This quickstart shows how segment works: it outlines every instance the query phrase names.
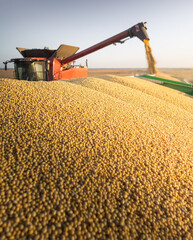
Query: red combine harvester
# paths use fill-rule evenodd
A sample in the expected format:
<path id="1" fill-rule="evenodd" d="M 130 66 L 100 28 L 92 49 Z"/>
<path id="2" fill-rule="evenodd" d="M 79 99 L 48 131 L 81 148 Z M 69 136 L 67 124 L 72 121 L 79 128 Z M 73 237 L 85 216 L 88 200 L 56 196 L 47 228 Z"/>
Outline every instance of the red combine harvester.
<path id="1" fill-rule="evenodd" d="M 87 77 L 88 73 L 87 66 L 75 66 L 73 61 L 82 57 L 114 43 L 124 43 L 127 38 L 138 37 L 142 41 L 149 38 L 146 31 L 146 23 L 142 22 L 130 28 L 93 46 L 86 49 L 76 54 L 79 48 L 77 47 L 66 45 L 62 45 L 56 50 L 51 50 L 46 48 L 42 49 L 33 49 L 17 48 L 24 58 L 20 58 L 12 59 L 9 61 L 4 62 L 5 66 L 5 69 L 7 69 L 7 62 L 14 62 L 16 78 L 20 80 L 26 80 L 33 81 L 44 80 L 48 81 L 65 79 L 80 78 Z"/>

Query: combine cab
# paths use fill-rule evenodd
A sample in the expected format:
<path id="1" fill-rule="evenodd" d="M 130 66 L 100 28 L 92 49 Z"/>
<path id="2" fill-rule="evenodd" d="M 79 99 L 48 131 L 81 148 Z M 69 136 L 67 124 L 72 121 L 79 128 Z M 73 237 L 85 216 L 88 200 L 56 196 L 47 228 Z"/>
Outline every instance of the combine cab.
<path id="1" fill-rule="evenodd" d="M 107 46 L 111 44 L 118 43 L 124 43 L 127 38 L 138 37 L 142 41 L 149 38 L 146 31 L 146 24 L 142 22 L 120 33 L 97 44 L 78 53 L 75 53 L 80 49 L 77 47 L 66 45 L 62 45 L 56 50 L 51 50 L 46 48 L 42 49 L 35 49 L 17 48 L 23 57 L 23 58 L 12 59 L 9 61 L 4 62 L 5 66 L 5 69 L 7 69 L 7 62 L 14 62 L 15 68 L 16 78 L 20 80 L 24 80 L 35 81 L 44 80 L 48 81 L 65 79 L 80 78 L 87 77 L 88 75 L 87 66 L 75 66 L 73 61 L 89 54 Z"/>
<path id="2" fill-rule="evenodd" d="M 43 59 L 39 58 L 35 59 L 31 58 L 27 59 L 27 58 L 25 59 L 17 59 L 14 61 L 15 73 L 17 79 L 22 80 L 37 81 L 41 80 L 45 80 L 47 78 L 46 71 L 46 61 Z"/>

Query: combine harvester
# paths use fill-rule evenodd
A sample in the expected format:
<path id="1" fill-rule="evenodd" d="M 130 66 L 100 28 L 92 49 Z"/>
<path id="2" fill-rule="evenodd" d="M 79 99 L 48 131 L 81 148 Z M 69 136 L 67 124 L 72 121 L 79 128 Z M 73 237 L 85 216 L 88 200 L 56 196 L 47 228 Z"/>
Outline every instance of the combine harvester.
<path id="1" fill-rule="evenodd" d="M 62 45 L 56 50 L 51 50 L 46 48 L 42 49 L 35 49 L 17 48 L 24 58 L 20 58 L 12 59 L 9 61 L 4 62 L 5 66 L 5 69 L 7 69 L 7 63 L 14 62 L 16 78 L 20 80 L 25 80 L 34 81 L 43 80 L 47 81 L 67 79 L 88 77 L 88 71 L 87 66 L 75 66 L 73 61 L 105 47 L 112 44 L 119 43 L 124 43 L 127 38 L 138 37 L 142 41 L 149 38 L 146 31 L 146 23 L 142 22 L 116 35 L 105 40 L 82 51 L 78 53 L 76 53 L 79 48 L 77 47 L 66 45 Z"/>
<path id="2" fill-rule="evenodd" d="M 117 43 L 124 43 L 128 38 L 137 37 L 143 42 L 149 39 L 148 35 L 146 31 L 146 22 L 141 22 L 126 30 L 97 44 L 90 47 L 78 53 L 76 53 L 79 49 L 79 47 L 71 46 L 62 44 L 57 50 L 51 50 L 47 48 L 41 49 L 36 49 L 16 48 L 21 54 L 24 58 L 16 58 L 9 61 L 4 62 L 6 71 L 8 62 L 14 62 L 16 79 L 20 80 L 39 81 L 39 80 L 48 81 L 67 79 L 71 79 L 82 78 L 88 77 L 88 71 L 87 66 L 75 66 L 74 61 L 109 45 Z M 149 75 L 142 75 L 140 76 L 134 76 L 147 80 L 152 81 L 159 84 L 184 92 L 188 94 L 193 95 L 193 85 L 169 80 Z"/>

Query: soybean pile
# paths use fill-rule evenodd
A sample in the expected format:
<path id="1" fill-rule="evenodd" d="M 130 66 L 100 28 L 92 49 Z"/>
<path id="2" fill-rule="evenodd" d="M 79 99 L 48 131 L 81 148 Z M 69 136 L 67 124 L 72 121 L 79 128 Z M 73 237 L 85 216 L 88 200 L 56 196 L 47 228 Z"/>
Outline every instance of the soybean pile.
<path id="1" fill-rule="evenodd" d="M 192 239 L 193 231 L 193 99 L 182 94 L 177 91 L 136 78 L 107 75 L 98 78 L 87 78 L 78 80 L 49 82 L 32 82 L 9 79 L 0 79 L 1 90 L 0 95 L 0 190 L 0 239 L 7 239 Z"/>

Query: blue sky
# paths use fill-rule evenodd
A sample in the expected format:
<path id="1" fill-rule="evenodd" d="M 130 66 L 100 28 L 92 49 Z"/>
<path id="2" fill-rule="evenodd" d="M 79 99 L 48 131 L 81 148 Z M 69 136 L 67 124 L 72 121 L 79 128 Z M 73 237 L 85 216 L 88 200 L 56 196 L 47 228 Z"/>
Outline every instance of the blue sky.
<path id="1" fill-rule="evenodd" d="M 2 62 L 13 58 L 17 58 L 21 56 L 15 47 L 34 48 L 43 48 L 46 46 L 52 49 L 57 49 L 60 44 L 65 44 L 77 46 L 82 50 L 131 27 L 139 22 L 147 21 L 148 33 L 154 56 L 157 62 L 157 67 L 174 67 L 193 68 L 193 0 L 149 0 L 100 0 L 94 1 L 90 0 L 54 0 L 0 0 L 0 67 L 3 67 Z M 144 45 L 137 37 L 131 39 L 124 44 L 112 45 L 91 54 L 76 61 L 77 64 L 84 64 L 88 58 L 89 68 L 142 68 L 147 67 Z"/>

